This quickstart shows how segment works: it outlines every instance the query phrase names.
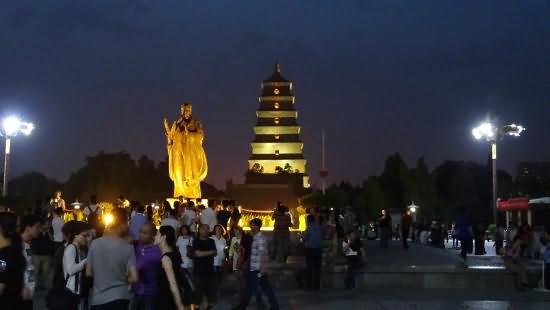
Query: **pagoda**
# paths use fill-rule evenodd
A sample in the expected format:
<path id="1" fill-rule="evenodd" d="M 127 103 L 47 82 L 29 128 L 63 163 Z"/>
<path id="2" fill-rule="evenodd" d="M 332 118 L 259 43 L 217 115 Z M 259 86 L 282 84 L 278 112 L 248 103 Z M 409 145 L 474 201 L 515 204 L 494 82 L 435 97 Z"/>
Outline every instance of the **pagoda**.
<path id="1" fill-rule="evenodd" d="M 291 213 L 295 213 L 301 199 L 309 190 L 309 181 L 306 171 L 306 160 L 303 154 L 303 148 L 304 144 L 300 137 L 301 128 L 297 121 L 298 113 L 295 107 L 295 98 L 293 94 L 293 83 L 282 76 L 280 64 L 276 61 L 272 75 L 261 83 L 261 94 L 259 98 L 259 107 L 256 111 L 257 120 L 253 127 L 254 137 L 251 143 L 251 155 L 248 159 L 248 166 L 244 184 L 237 184 L 230 180 L 226 184 L 226 196 L 237 201 L 237 205 L 242 205 L 244 212 L 253 212 L 254 216 L 266 216 L 270 218 L 273 209 L 277 202 L 281 202 L 290 208 Z"/>
<path id="2" fill-rule="evenodd" d="M 257 120 L 254 130 L 255 135 L 251 145 L 252 153 L 248 161 L 248 171 L 246 175 L 246 183 L 287 183 L 288 179 L 300 180 L 302 187 L 310 187 L 306 173 L 306 160 L 303 155 L 303 148 L 304 144 L 300 137 L 301 128 L 297 121 L 298 113 L 295 107 L 295 98 L 293 94 L 293 83 L 282 76 L 280 64 L 276 61 L 272 75 L 261 83 L 261 94 L 259 98 L 259 107 L 256 112 Z"/>

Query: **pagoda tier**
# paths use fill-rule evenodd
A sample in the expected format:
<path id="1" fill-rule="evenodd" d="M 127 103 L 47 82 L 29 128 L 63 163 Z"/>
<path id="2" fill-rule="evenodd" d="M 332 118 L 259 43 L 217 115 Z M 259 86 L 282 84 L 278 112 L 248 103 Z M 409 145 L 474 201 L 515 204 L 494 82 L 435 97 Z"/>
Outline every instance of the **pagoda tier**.
<path id="1" fill-rule="evenodd" d="M 259 107 L 256 113 L 257 121 L 254 127 L 255 137 L 251 143 L 252 153 L 248 161 L 248 169 L 258 175 L 271 175 L 283 172 L 304 176 L 304 187 L 308 186 L 306 171 L 306 160 L 303 155 L 303 143 L 300 137 L 301 128 L 297 122 L 298 114 L 295 108 L 295 101 L 292 82 L 282 76 L 279 64 L 276 62 L 273 74 L 261 84 L 262 91 L 259 100 Z"/>

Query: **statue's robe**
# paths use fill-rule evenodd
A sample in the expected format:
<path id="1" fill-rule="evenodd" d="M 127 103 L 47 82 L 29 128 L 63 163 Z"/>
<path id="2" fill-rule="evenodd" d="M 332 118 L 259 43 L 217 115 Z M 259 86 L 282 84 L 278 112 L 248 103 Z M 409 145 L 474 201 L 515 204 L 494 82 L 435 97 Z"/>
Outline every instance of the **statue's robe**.
<path id="1" fill-rule="evenodd" d="M 193 119 L 187 122 L 189 130 L 185 133 L 182 127 L 184 120 L 181 118 L 171 126 L 172 138 L 171 143 L 168 143 L 167 149 L 169 160 L 169 174 L 171 179 L 174 183 L 174 197 L 182 196 L 186 198 L 201 198 L 200 182 L 206 178 L 208 168 L 207 163 L 206 155 L 202 145 L 204 135 L 201 123 L 197 120 Z"/>

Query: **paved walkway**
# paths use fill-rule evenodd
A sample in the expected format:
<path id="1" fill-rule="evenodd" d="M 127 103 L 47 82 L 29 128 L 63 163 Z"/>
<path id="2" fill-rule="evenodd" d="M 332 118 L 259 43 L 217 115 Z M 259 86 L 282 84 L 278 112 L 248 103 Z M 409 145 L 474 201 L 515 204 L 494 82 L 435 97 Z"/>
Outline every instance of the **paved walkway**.
<path id="1" fill-rule="evenodd" d="M 351 292 L 343 289 L 326 289 L 316 293 L 309 293 L 295 289 L 281 290 L 276 292 L 282 308 L 290 310 L 299 309 L 309 310 L 318 309 L 352 310 L 359 309 L 385 309 L 389 310 L 394 309 L 400 310 L 413 309 L 447 310 L 460 309 L 516 309 L 521 310 L 550 309 L 550 293 L 542 293 L 533 291 L 523 292 L 499 292 L 498 288 L 481 291 L 469 290 L 421 289 L 412 287 L 407 289 L 388 289 L 374 288 Z M 418 266 L 419 267 L 449 267 L 456 266 L 461 260 L 456 249 L 441 249 L 413 243 L 408 250 L 403 249 L 400 241 L 390 241 L 390 247 L 386 249 L 379 248 L 379 241 L 365 241 L 365 248 L 367 252 L 368 266 L 385 268 Z M 230 309 L 232 304 L 236 303 L 235 294 L 231 294 L 222 297 L 219 304 L 213 308 L 222 310 Z M 484 262 L 499 258 L 493 254 L 480 257 L 472 257 L 473 261 Z M 45 309 L 43 302 L 44 293 L 37 295 L 36 309 Z M 262 309 L 253 304 L 249 309 Z"/>
<path id="2" fill-rule="evenodd" d="M 380 248 L 378 240 L 370 240 L 365 242 L 365 247 L 367 258 L 367 264 L 371 266 L 403 267 L 410 266 L 454 266 L 460 262 L 461 258 L 454 252 L 419 244 L 409 243 L 409 249 L 403 249 L 401 241 L 394 240 L 390 241 L 388 248 Z"/>

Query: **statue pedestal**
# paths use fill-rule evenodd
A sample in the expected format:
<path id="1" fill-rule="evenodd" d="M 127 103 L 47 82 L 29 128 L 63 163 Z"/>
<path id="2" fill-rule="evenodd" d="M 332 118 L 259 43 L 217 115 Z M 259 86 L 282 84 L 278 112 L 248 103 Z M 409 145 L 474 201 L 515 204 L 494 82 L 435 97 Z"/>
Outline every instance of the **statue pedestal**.
<path id="1" fill-rule="evenodd" d="M 174 204 L 177 200 L 178 202 L 178 198 L 171 198 L 172 197 L 164 199 L 169 202 L 171 207 L 174 208 Z M 201 199 L 201 204 L 205 206 L 208 206 L 208 199 Z M 195 207 L 197 204 L 197 200 L 199 199 L 190 199 L 195 203 Z M 186 201 L 186 199 L 183 200 Z"/>

